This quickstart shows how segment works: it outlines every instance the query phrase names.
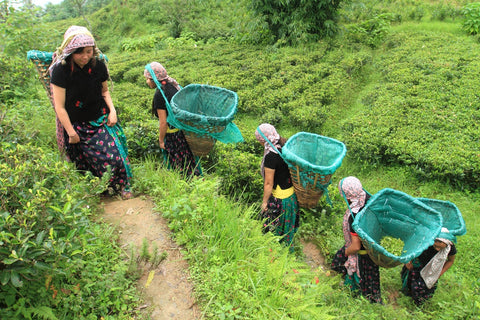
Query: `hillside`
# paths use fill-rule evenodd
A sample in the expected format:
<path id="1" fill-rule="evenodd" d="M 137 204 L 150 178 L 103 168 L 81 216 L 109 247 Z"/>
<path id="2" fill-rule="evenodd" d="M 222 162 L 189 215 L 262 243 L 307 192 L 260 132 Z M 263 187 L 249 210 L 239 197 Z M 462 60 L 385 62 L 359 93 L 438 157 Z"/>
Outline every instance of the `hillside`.
<path id="1" fill-rule="evenodd" d="M 41 227 L 66 219 L 67 227 L 52 225 L 59 235 L 52 234 L 48 241 L 63 256 L 73 253 L 79 256 L 78 269 L 58 257 L 58 265 L 73 272 L 47 277 L 54 287 L 76 292 L 76 283 L 81 283 L 81 290 L 74 295 L 60 294 L 62 300 L 56 300 L 43 277 L 33 288 L 46 301 L 39 305 L 31 297 L 16 301 L 17 286 L 1 287 L 2 306 L 11 312 L 31 314 L 42 306 L 56 306 L 61 312 L 87 319 L 99 316 L 125 318 L 138 316 L 134 310 L 140 303 L 133 287 L 135 276 L 125 266 L 129 261 L 101 227 L 87 221 L 95 214 L 103 182 L 78 175 L 56 156 L 52 110 L 31 63 L 25 64 L 25 51 L 33 49 L 52 51 L 60 43 L 63 31 L 71 24 L 90 25 L 100 48 L 108 57 L 113 88 L 112 95 L 126 134 L 135 177 L 134 188 L 137 197 L 150 196 L 158 211 L 166 218 L 178 244 L 184 246 L 198 304 L 206 318 L 259 319 L 332 319 L 340 317 L 407 319 L 412 315 L 417 319 L 479 319 L 479 304 L 476 258 L 480 251 L 478 243 L 479 173 L 479 111 L 477 71 L 479 39 L 462 31 L 462 8 L 468 1 L 370 1 L 345 3 L 339 12 L 340 33 L 332 38 L 293 47 L 281 42 L 266 44 L 245 1 L 114 1 L 86 17 L 48 22 L 17 18 L 24 32 L 15 32 L 5 24 L 1 24 L 8 37 L 0 57 L 2 96 L 0 113 L 1 145 L 3 154 L 1 179 L 3 226 L 7 225 L 12 212 L 24 212 L 26 219 L 38 219 L 28 207 L 32 205 L 46 216 L 55 215 Z M 302 130 L 343 140 L 347 147 L 347 156 L 333 177 L 329 190 L 333 208 L 323 198 L 315 210 L 303 210 L 299 237 L 310 239 L 317 244 L 328 261 L 343 242 L 341 222 L 345 205 L 337 190 L 338 180 L 354 174 L 372 194 L 386 187 L 403 191 L 411 195 L 452 201 L 458 206 L 467 224 L 467 235 L 458 238 L 456 264 L 443 276 L 433 300 L 420 310 L 400 291 L 399 268 L 381 269 L 382 289 L 386 306 L 377 306 L 353 297 L 339 285 L 340 278 L 324 269 L 311 270 L 305 262 L 298 242 L 295 254 L 288 254 L 270 235 L 263 235 L 255 218 L 262 187 L 258 169 L 262 152 L 252 133 L 261 122 L 271 122 L 286 138 Z M 153 91 L 147 88 L 143 75 L 144 66 L 151 61 L 160 61 L 180 84 L 201 83 L 227 88 L 238 93 L 239 101 L 235 122 L 242 132 L 245 142 L 235 145 L 216 144 L 214 151 L 202 161 L 206 179 L 186 182 L 160 164 L 161 155 L 157 145 L 158 123 L 149 113 Z M 93 283 L 102 283 L 102 274 L 108 274 L 118 286 L 97 289 Z M 95 257 L 110 256 L 108 261 L 98 261 L 85 252 L 96 252 Z M 70 309 L 75 301 L 82 304 L 84 312 Z M 86 298 L 93 292 L 99 297 L 98 303 Z M 71 238 L 71 248 L 59 245 Z M 65 199 L 63 190 L 70 190 L 72 197 Z M 89 234 L 95 235 L 94 250 Z M 4 253 L 12 259 L 12 250 Z M 117 287 L 126 293 L 120 297 Z"/>

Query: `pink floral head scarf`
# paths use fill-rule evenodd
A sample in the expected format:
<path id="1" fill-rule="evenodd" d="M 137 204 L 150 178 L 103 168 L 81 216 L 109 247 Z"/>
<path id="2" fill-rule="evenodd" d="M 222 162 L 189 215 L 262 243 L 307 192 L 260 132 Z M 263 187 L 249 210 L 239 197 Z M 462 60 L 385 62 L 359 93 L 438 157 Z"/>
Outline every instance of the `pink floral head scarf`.
<path id="1" fill-rule="evenodd" d="M 255 132 L 255 134 L 256 138 L 259 142 L 264 143 L 264 155 L 265 155 L 269 152 L 279 153 L 274 149 L 276 148 L 278 149 L 281 148 L 280 142 L 280 136 L 277 132 L 274 126 L 270 124 L 264 123 L 259 126 Z M 268 139 L 271 143 L 272 144 L 268 143 L 263 136 L 264 136 Z M 273 148 L 271 144 L 275 145 L 275 148 Z M 264 135 L 260 134 L 260 132 Z"/>
<path id="2" fill-rule="evenodd" d="M 280 136 L 277 132 L 274 126 L 270 124 L 264 123 L 257 128 L 255 132 L 255 136 L 258 141 L 264 144 L 264 153 L 261 164 L 261 173 L 264 178 L 264 160 L 266 155 L 270 152 L 276 153 L 278 154 L 277 150 L 281 148 L 280 141 Z M 266 137 L 272 144 L 265 140 Z"/>
<path id="3" fill-rule="evenodd" d="M 165 81 L 172 84 L 177 90 L 181 90 L 179 85 L 175 79 L 168 76 L 166 69 L 160 63 L 156 62 L 152 62 L 149 64 L 154 73 L 156 79 L 160 82 Z M 153 80 L 153 77 L 147 69 L 146 70 L 145 68 L 144 73 L 145 78 L 152 80 Z"/>
<path id="4" fill-rule="evenodd" d="M 79 48 L 90 47 L 95 47 L 95 40 L 90 32 L 87 28 L 80 26 L 75 26 L 75 25 L 68 28 L 64 35 L 64 39 L 60 47 L 58 47 L 56 51 L 52 57 L 53 60 L 50 68 L 59 63 L 63 61 L 74 52 Z M 100 51 L 96 48 L 95 49 L 95 55 L 99 55 Z"/>
<path id="5" fill-rule="evenodd" d="M 351 176 L 345 178 L 340 181 L 339 186 L 339 190 L 341 194 L 345 196 L 348 201 L 350 202 L 349 207 L 353 213 L 358 213 L 365 204 L 366 193 L 363 189 L 362 185 L 359 179 L 355 177 Z"/>

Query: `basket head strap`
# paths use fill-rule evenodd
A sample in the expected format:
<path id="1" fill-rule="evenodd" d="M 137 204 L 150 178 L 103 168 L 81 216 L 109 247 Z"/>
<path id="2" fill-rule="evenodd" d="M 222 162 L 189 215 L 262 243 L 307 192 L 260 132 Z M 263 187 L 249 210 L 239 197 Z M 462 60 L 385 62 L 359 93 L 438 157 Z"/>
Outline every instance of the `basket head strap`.
<path id="1" fill-rule="evenodd" d="M 290 165 L 287 160 L 283 157 L 282 153 L 274 146 L 272 142 L 268 139 L 267 138 L 259 128 L 258 126 L 256 130 L 262 137 L 263 137 L 265 141 L 269 143 L 272 147 L 280 156 L 286 163 Z"/>
<path id="2" fill-rule="evenodd" d="M 195 131 L 195 128 L 192 127 L 184 123 L 180 123 L 175 117 L 170 104 L 163 90 L 162 91 L 162 86 L 156 77 L 154 70 L 151 68 L 150 64 L 146 64 L 145 68 L 150 74 L 157 87 L 157 88 L 161 93 L 165 101 L 167 110 L 168 112 L 167 121 L 172 125 L 177 128 L 186 129 L 184 130 L 191 131 Z M 182 88 L 181 85 L 180 88 Z"/>

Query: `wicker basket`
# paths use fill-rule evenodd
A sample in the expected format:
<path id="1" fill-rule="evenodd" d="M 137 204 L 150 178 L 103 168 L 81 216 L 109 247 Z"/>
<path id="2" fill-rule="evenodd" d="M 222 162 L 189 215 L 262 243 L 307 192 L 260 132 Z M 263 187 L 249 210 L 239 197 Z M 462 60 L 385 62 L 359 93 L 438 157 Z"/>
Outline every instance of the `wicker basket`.
<path id="1" fill-rule="evenodd" d="M 187 142 L 193 154 L 196 156 L 202 157 L 208 155 L 213 148 L 215 144 L 216 140 L 211 137 L 207 135 L 201 136 L 193 132 L 185 131 L 184 134 Z"/>
<path id="2" fill-rule="evenodd" d="M 207 134 L 199 134 L 195 132 L 184 130 L 184 134 L 188 144 L 193 154 L 196 156 L 202 157 L 208 155 L 213 148 L 216 142 L 216 140 Z M 223 131 L 225 128 L 225 126 L 211 126 L 199 127 L 197 124 L 197 128 L 199 128 L 203 131 L 210 133 L 217 133 Z M 189 126 L 196 126 L 192 122 L 186 121 L 184 122 Z"/>
<path id="3" fill-rule="evenodd" d="M 299 204 L 303 208 L 313 208 L 317 206 L 319 200 L 325 192 L 328 197 L 328 192 L 327 188 L 330 183 L 331 178 L 336 169 L 340 166 L 343 159 L 346 153 L 346 146 L 341 142 L 331 138 L 311 133 L 303 132 L 299 132 L 287 140 L 287 141 L 282 149 L 282 153 L 288 165 Z"/>
<path id="4" fill-rule="evenodd" d="M 427 205 L 405 193 L 392 189 L 387 188 L 381 190 L 371 197 L 363 209 L 357 213 L 352 226 L 360 238 L 370 257 L 376 264 L 382 267 L 389 268 L 394 267 L 402 263 L 406 263 L 412 260 L 433 244 L 442 227 L 443 219 L 440 213 Z M 403 252 L 399 255 L 390 252 L 380 244 L 382 239 L 386 236 L 401 239 L 404 243 Z"/>
<path id="5" fill-rule="evenodd" d="M 306 173 L 313 182 L 313 183 L 304 187 L 301 181 L 300 174 L 302 169 L 298 166 L 292 167 L 289 168 L 292 179 L 292 183 L 294 187 L 298 202 L 300 207 L 307 208 L 313 208 L 317 206 L 319 200 L 322 196 L 324 192 L 323 189 L 319 189 L 320 185 L 328 186 L 329 183 L 332 176 L 332 174 L 327 175 L 323 175 L 318 173 L 310 172 Z"/>
<path id="6" fill-rule="evenodd" d="M 42 84 L 47 93 L 49 99 L 53 107 L 53 98 L 51 93 L 50 84 L 50 75 L 48 70 L 50 66 L 52 60 L 51 59 L 52 53 L 47 52 L 43 52 L 32 50 L 27 53 L 27 57 L 33 62 L 35 66 Z"/>

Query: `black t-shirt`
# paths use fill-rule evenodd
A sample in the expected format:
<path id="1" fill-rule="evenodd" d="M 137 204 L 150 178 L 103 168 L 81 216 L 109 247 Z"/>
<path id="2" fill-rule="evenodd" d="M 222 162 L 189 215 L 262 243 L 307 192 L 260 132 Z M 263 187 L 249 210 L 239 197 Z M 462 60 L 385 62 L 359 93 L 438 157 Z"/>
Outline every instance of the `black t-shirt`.
<path id="1" fill-rule="evenodd" d="M 166 103 L 164 98 L 158 87 L 155 91 L 154 98 L 152 104 L 152 113 L 153 113 L 158 116 L 157 111 L 158 110 L 167 110 L 168 115 L 168 111 L 166 107 Z M 168 83 L 161 87 L 164 93 L 170 104 L 172 97 L 176 94 L 178 90 L 172 84 Z"/>
<path id="2" fill-rule="evenodd" d="M 64 65 L 58 64 L 53 68 L 51 78 L 51 83 L 59 87 L 66 89 L 65 106 L 67 112 L 72 123 L 79 122 L 85 122 L 95 120 L 107 113 L 108 108 L 102 94 L 102 83 L 109 78 L 108 72 L 104 63 L 97 59 L 94 67 L 91 62 L 81 68 L 73 62 L 73 72 L 70 63 Z"/>
<path id="3" fill-rule="evenodd" d="M 152 103 L 152 112 L 157 118 L 158 116 L 157 110 L 166 110 L 167 115 L 168 117 L 168 111 L 166 105 L 165 99 L 164 97 L 158 88 L 155 91 L 154 97 Z M 161 87 L 165 95 L 169 102 L 169 104 L 172 98 L 178 91 L 176 87 L 169 83 L 167 83 Z M 175 127 L 168 123 L 168 127 L 172 129 Z"/>
<path id="4" fill-rule="evenodd" d="M 433 246 L 431 246 L 427 248 L 418 258 L 421 264 L 422 269 L 438 252 Z M 457 252 L 456 248 L 454 244 L 452 244 L 450 250 L 448 254 L 448 256 L 452 256 L 456 254 Z"/>
<path id="5" fill-rule="evenodd" d="M 270 152 L 265 156 L 264 167 L 276 170 L 275 171 L 274 176 L 274 189 L 279 185 L 281 189 L 285 190 L 293 186 L 291 179 L 290 172 L 288 166 L 278 153 Z M 281 149 L 278 150 L 281 152 Z"/>

